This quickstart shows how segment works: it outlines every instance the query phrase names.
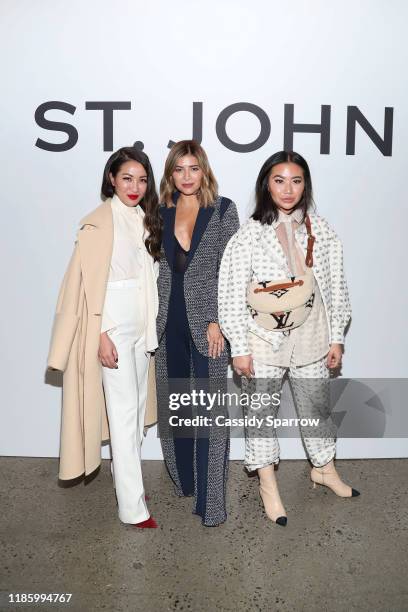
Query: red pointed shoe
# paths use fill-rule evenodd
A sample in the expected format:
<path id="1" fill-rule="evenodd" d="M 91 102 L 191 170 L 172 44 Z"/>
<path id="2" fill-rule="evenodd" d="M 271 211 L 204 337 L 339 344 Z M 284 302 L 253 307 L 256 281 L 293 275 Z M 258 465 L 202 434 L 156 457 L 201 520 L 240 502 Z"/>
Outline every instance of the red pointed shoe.
<path id="1" fill-rule="evenodd" d="M 149 517 L 149 518 L 144 521 L 134 524 L 135 527 L 142 528 L 158 528 L 158 525 L 152 516 Z"/>

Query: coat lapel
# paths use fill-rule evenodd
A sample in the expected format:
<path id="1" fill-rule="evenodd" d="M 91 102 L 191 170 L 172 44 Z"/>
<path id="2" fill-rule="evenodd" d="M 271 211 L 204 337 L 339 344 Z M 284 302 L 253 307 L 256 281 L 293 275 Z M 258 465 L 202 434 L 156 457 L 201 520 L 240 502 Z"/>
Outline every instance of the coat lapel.
<path id="1" fill-rule="evenodd" d="M 205 231 L 212 216 L 214 211 L 214 206 L 208 206 L 205 208 L 200 206 L 193 231 L 189 253 L 188 254 L 186 268 L 188 266 L 192 259 L 196 251 Z"/>
<path id="2" fill-rule="evenodd" d="M 113 246 L 113 219 L 110 199 L 108 199 L 93 212 L 82 220 L 78 238 L 83 279 L 89 314 L 101 315 L 103 311 L 106 289 Z"/>
<path id="3" fill-rule="evenodd" d="M 175 207 L 163 207 L 161 212 L 163 220 L 163 245 L 169 266 L 172 267 L 173 265 L 175 242 L 175 222 L 177 202 L 179 196 L 179 192 L 175 192 L 172 197 Z M 197 216 L 192 236 L 190 248 L 187 259 L 186 268 L 187 268 L 193 257 L 199 245 L 204 233 L 213 214 L 214 210 L 214 206 L 209 206 L 205 208 L 200 206 Z"/>

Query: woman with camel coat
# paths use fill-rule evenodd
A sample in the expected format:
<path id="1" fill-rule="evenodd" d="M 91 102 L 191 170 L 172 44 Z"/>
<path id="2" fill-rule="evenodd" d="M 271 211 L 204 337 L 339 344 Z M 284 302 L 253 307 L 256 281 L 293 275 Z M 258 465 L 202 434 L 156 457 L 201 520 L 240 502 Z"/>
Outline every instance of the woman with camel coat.
<path id="1" fill-rule="evenodd" d="M 63 399 L 60 454 L 60 479 L 67 480 L 90 474 L 99 467 L 101 460 L 101 442 L 110 438 L 113 462 L 113 473 L 120 520 L 141 527 L 157 527 L 147 509 L 141 472 L 140 450 L 144 426 L 155 421 L 155 415 L 146 414 L 146 403 L 155 411 L 155 395 L 152 353 L 157 347 L 155 321 L 158 305 L 156 275 L 161 236 L 161 227 L 152 168 L 146 155 L 137 149 L 125 147 L 113 154 L 106 164 L 102 186 L 105 201 L 81 221 L 73 254 L 64 277 L 58 300 L 47 367 L 63 372 Z"/>

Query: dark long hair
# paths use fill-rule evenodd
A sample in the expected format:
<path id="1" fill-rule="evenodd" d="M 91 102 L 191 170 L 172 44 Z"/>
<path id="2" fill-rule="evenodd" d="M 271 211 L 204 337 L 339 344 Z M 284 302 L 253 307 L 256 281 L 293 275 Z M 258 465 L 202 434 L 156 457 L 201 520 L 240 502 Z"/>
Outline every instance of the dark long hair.
<path id="1" fill-rule="evenodd" d="M 260 171 L 256 182 L 255 193 L 256 204 L 252 218 L 259 221 L 263 224 L 271 225 L 278 217 L 279 211 L 272 197 L 268 187 L 269 177 L 274 166 L 283 163 L 291 162 L 301 167 L 304 175 L 304 189 L 302 197 L 293 210 L 298 209 L 302 210 L 304 220 L 308 211 L 314 208 L 311 174 L 307 162 L 300 154 L 293 152 L 280 151 L 275 153 L 266 160 Z"/>
<path id="2" fill-rule="evenodd" d="M 114 190 L 110 178 L 110 173 L 115 177 L 123 164 L 129 161 L 135 161 L 141 164 L 146 171 L 147 179 L 147 185 L 146 192 L 143 199 L 140 204 L 145 213 L 144 224 L 149 234 L 145 242 L 146 249 L 156 262 L 159 258 L 162 233 L 162 220 L 159 214 L 159 206 L 153 171 L 148 156 L 142 151 L 133 147 L 123 147 L 111 155 L 106 164 L 103 175 L 101 190 L 104 199 L 114 196 Z"/>

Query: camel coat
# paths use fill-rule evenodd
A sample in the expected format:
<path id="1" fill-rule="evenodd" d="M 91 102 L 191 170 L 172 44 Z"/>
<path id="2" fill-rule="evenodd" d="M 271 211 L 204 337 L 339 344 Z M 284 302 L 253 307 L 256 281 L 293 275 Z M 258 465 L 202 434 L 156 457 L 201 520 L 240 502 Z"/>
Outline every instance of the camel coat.
<path id="1" fill-rule="evenodd" d="M 92 473 L 101 464 L 101 442 L 109 439 L 109 430 L 102 381 L 102 373 L 98 353 L 103 310 L 113 246 L 113 220 L 110 198 L 81 221 L 73 254 L 63 280 L 58 299 L 48 359 L 48 368 L 63 371 L 63 385 L 60 454 L 60 479 L 67 480 Z M 149 368 L 149 379 L 145 426 L 154 424 L 157 420 L 154 361 L 152 357 Z"/>

